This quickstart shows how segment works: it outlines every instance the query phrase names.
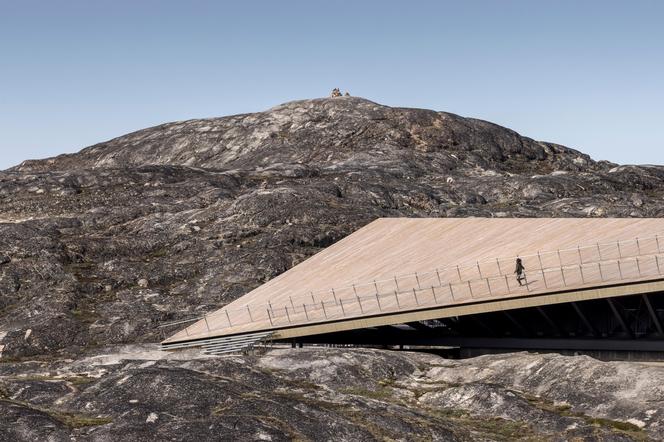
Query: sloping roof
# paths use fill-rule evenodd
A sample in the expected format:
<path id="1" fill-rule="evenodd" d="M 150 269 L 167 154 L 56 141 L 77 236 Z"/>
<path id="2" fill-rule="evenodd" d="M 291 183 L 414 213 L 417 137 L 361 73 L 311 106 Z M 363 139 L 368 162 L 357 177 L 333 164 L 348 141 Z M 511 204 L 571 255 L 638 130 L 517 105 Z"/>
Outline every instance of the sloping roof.
<path id="1" fill-rule="evenodd" d="M 483 300 L 497 301 L 605 287 L 625 286 L 640 282 L 661 280 L 664 267 L 664 219 L 638 219 L 516 218 L 506 219 L 484 218 L 387 218 L 376 220 L 277 277 L 167 339 L 164 344 L 257 331 L 275 330 L 284 337 L 298 335 L 287 331 L 314 323 L 324 327 L 309 328 L 311 334 L 325 332 L 324 325 L 347 321 L 355 328 L 376 324 L 358 319 L 380 316 L 385 319 L 381 323 L 399 323 L 405 318 L 402 313 L 444 307 L 471 305 Z M 513 273 L 517 255 L 523 259 L 528 283 L 520 287 Z"/>

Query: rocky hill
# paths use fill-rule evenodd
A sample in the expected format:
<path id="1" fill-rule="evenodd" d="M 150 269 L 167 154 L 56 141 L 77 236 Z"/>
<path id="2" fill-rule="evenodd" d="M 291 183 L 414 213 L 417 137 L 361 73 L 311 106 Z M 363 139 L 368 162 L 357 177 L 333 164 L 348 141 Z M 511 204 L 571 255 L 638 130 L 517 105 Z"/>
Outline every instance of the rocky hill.
<path id="1" fill-rule="evenodd" d="M 592 159 L 576 150 L 523 137 L 511 130 L 487 122 L 435 111 L 386 107 L 361 98 L 345 97 L 290 102 L 261 113 L 170 123 L 136 132 L 82 150 L 78 153 L 24 163 L 0 174 L 0 358 L 15 376 L 35 358 L 47 364 L 104 351 L 111 346 L 159 341 L 157 324 L 217 309 L 378 217 L 505 216 L 663 216 L 664 168 L 657 166 L 622 166 Z M 16 405 L 12 389 L 0 390 L 0 403 Z M 27 398 L 21 406 L 38 407 L 39 403 Z M 182 367 L 168 365 L 174 377 Z M 73 402 L 71 406 L 84 413 L 84 405 Z M 288 438 L 288 432 L 274 423 L 280 434 Z M 119 429 L 111 424 L 107 439 Z"/>

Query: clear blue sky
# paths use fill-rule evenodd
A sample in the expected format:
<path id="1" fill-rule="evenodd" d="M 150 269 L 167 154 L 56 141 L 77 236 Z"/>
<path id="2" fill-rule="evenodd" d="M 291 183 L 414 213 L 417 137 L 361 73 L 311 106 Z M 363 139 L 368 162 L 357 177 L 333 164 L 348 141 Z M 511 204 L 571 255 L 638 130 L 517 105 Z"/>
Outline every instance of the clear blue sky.
<path id="1" fill-rule="evenodd" d="M 259 111 L 289 100 L 325 96 L 333 86 L 387 105 L 430 108 L 493 121 L 536 139 L 561 143 L 588 153 L 594 158 L 624 163 L 664 163 L 664 1 L 384 1 L 123 1 L 64 1 L 0 0 L 0 170 L 30 158 L 39 158 L 72 151 L 141 128 L 169 121 Z"/>

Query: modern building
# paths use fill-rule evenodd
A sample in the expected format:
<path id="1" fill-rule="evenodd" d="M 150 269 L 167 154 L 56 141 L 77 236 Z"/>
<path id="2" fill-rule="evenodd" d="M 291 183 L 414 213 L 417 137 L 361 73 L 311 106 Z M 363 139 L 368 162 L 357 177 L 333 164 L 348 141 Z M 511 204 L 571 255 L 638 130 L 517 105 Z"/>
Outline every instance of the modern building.
<path id="1" fill-rule="evenodd" d="M 590 353 L 608 357 L 642 357 L 650 359 L 664 357 L 664 219 L 490 218 L 429 219 L 387 218 L 375 221 L 231 303 L 188 326 L 161 343 L 164 350 L 202 345 L 210 354 L 242 350 L 263 339 L 299 343 L 395 346 L 430 346 L 454 348 L 462 355 L 497 351 L 534 350 Z M 515 270 L 517 257 L 525 267 L 525 276 L 519 283 Z"/>

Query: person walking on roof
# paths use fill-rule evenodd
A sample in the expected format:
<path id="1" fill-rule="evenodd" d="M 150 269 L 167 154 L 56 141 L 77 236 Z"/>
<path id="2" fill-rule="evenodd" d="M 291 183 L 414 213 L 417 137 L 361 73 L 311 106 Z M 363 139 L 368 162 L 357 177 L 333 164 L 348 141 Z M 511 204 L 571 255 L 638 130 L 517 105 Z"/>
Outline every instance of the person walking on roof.
<path id="1" fill-rule="evenodd" d="M 522 286 L 523 285 L 522 280 L 525 280 L 525 268 L 522 262 L 521 258 L 517 258 L 516 261 L 516 268 L 514 272 L 517 275 L 516 278 L 520 286 Z"/>

